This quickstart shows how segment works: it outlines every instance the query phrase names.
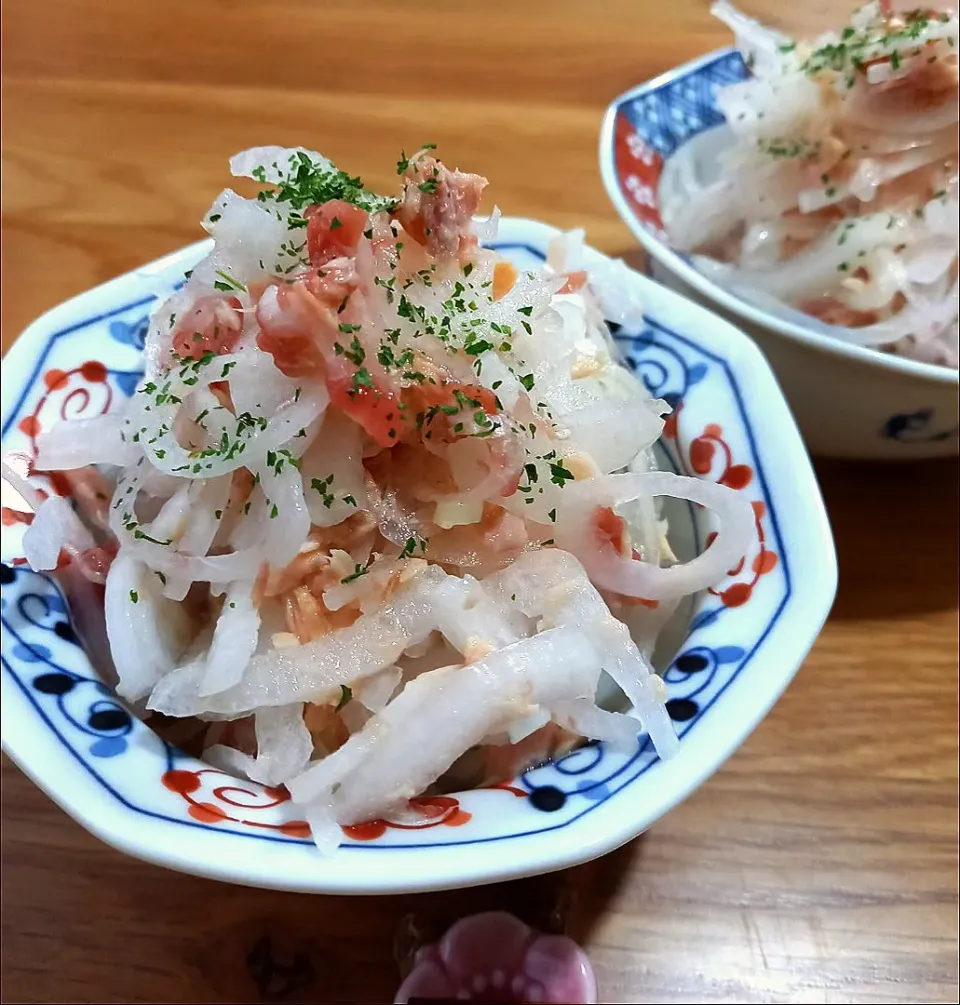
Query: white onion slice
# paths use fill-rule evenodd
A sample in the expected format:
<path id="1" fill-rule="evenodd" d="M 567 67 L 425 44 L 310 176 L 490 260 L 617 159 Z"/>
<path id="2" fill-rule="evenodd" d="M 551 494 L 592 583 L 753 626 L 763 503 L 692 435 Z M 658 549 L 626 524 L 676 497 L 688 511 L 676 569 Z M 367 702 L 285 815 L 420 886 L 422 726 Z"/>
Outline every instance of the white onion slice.
<path id="1" fill-rule="evenodd" d="M 95 542 L 91 533 L 84 525 L 68 500 L 58 496 L 50 496 L 42 502 L 36 511 L 33 521 L 25 530 L 22 538 L 24 555 L 32 568 L 39 571 L 51 570 L 57 567 L 61 550 L 65 548 L 71 555 L 77 555 L 95 546 Z"/>
<path id="2" fill-rule="evenodd" d="M 194 634 L 194 627 L 183 605 L 163 597 L 162 583 L 155 573 L 126 550 L 122 549 L 111 565 L 106 581 L 105 604 L 106 624 L 113 661 L 119 677 L 118 693 L 129 700 L 136 700 L 146 695 L 158 680 L 175 667 L 185 652 Z"/>
<path id="3" fill-rule="evenodd" d="M 225 595 L 222 609 L 215 628 L 211 644 L 204 661 L 204 673 L 198 687 L 198 693 L 201 697 L 223 691 L 239 682 L 257 646 L 260 624 L 259 612 L 252 599 L 253 581 L 240 581 L 231 584 Z"/>
<path id="4" fill-rule="evenodd" d="M 257 711 L 255 718 L 255 727 L 257 743 L 257 756 L 249 771 L 250 778 L 269 786 L 276 786 L 285 783 L 304 770 L 313 752 L 313 740 L 304 722 L 302 704 L 278 707 L 268 707 Z"/>
<path id="5" fill-rule="evenodd" d="M 579 558 L 591 579 L 600 587 L 633 597 L 651 600 L 667 599 L 691 594 L 718 583 L 748 550 L 755 533 L 755 517 L 750 502 L 728 487 L 697 479 L 687 478 L 666 472 L 612 474 L 588 494 L 577 483 L 567 486 L 569 505 L 557 518 L 557 542 Z M 720 519 L 720 529 L 709 548 L 690 562 L 666 568 L 620 556 L 611 545 L 591 530 L 590 521 L 598 505 L 598 497 L 607 499 L 611 505 L 622 504 L 639 498 L 666 495 L 695 502 L 712 510 Z"/>
<path id="6" fill-rule="evenodd" d="M 343 825 L 360 822 L 386 807 L 402 806 L 451 765 L 466 750 L 536 704 L 550 705 L 573 698 L 591 696 L 599 673 L 598 657 L 590 644 L 575 629 L 552 629 L 510 645 L 471 665 L 433 671 L 414 680 L 343 747 L 287 784 L 296 803 L 310 803 L 316 800 L 332 804 L 336 820 Z M 427 736 L 403 727 L 413 720 L 433 723 Z M 358 747 L 363 755 L 354 756 Z"/>
<path id="7" fill-rule="evenodd" d="M 124 466 L 135 464 L 142 453 L 140 447 L 129 438 L 135 433 L 122 413 L 108 413 L 103 415 L 89 418 L 77 418 L 56 423 L 50 429 L 40 433 L 37 439 L 37 457 L 34 468 L 41 471 L 69 470 L 96 464 L 106 464 Z"/>

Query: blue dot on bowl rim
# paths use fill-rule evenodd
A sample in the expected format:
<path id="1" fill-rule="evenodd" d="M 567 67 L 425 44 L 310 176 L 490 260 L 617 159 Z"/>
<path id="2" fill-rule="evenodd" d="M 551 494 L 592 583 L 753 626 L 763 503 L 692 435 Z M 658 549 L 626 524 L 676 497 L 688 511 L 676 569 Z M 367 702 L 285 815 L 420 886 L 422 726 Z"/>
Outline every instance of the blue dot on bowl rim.
<path id="1" fill-rule="evenodd" d="M 577 794 L 594 801 L 601 801 L 607 798 L 611 794 L 606 781 L 601 781 L 595 782 L 588 780 L 581 780 L 576 787 Z"/>
<path id="2" fill-rule="evenodd" d="M 37 644 L 32 644 L 28 646 L 22 643 L 17 643 L 13 648 L 12 652 L 13 656 L 25 662 L 39 662 L 49 660 L 52 654 L 49 648 L 43 645 Z"/>
<path id="3" fill-rule="evenodd" d="M 134 393 L 142 375 L 140 372 L 124 372 L 115 374 L 116 381 L 119 388 L 127 397 L 131 397 Z"/>
<path id="4" fill-rule="evenodd" d="M 126 750 L 128 745 L 126 740 L 122 737 L 105 737 L 97 740 L 90 746 L 89 751 L 92 755 L 101 758 L 109 758 L 117 756 L 121 754 Z"/>
<path id="5" fill-rule="evenodd" d="M 50 594 L 44 595 L 44 598 L 50 611 L 58 613 L 66 613 L 66 606 L 61 596 L 55 592 Z"/>

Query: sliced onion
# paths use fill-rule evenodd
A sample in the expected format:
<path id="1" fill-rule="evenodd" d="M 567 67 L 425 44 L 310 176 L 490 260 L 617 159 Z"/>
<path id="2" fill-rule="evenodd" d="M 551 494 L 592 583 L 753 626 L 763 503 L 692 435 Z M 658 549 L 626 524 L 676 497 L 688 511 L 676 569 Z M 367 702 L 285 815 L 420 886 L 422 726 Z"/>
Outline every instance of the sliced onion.
<path id="1" fill-rule="evenodd" d="M 255 726 L 257 745 L 257 756 L 249 771 L 250 778 L 269 786 L 281 785 L 298 775 L 307 765 L 313 752 L 313 740 L 304 722 L 303 705 L 296 704 L 280 707 L 269 707 L 256 711 Z"/>
<path id="2" fill-rule="evenodd" d="M 611 474 L 588 496 L 578 484 L 568 486 L 572 520 L 558 515 L 557 541 L 580 559 L 592 581 L 602 588 L 637 598 L 656 600 L 688 595 L 717 584 L 748 550 L 755 533 L 755 517 L 750 503 L 736 492 L 725 486 L 663 472 Z M 622 557 L 591 528 L 590 522 L 596 510 L 598 494 L 616 506 L 645 496 L 666 495 L 695 502 L 714 511 L 720 519 L 720 529 L 709 548 L 690 562 L 666 568 Z"/>
<path id="3" fill-rule="evenodd" d="M 500 208 L 495 205 L 490 215 L 487 219 L 474 218 L 470 226 L 471 231 L 478 240 L 482 242 L 488 242 L 494 240 L 497 236 L 501 214 Z"/>
<path id="4" fill-rule="evenodd" d="M 68 500 L 58 496 L 51 496 L 44 500 L 37 509 L 32 522 L 24 532 L 22 542 L 25 557 L 32 568 L 39 571 L 51 570 L 57 567 L 61 550 L 65 550 L 72 555 L 78 555 L 95 546 L 94 538 L 75 512 Z"/>
<path id="5" fill-rule="evenodd" d="M 186 651 L 194 635 L 194 627 L 184 605 L 164 598 L 161 582 L 155 573 L 128 551 L 121 548 L 107 575 L 105 601 L 106 624 L 112 656 L 119 677 L 118 694 L 130 700 L 137 700 L 148 694 L 157 681 L 176 666 Z"/>
<path id="6" fill-rule="evenodd" d="M 135 464 L 142 454 L 140 447 L 130 439 L 134 433 L 127 418 L 122 413 L 109 413 L 91 418 L 77 418 L 59 422 L 39 435 L 37 441 L 37 459 L 34 466 L 36 470 L 45 471 L 66 470 L 99 464 L 124 466 Z"/>
<path id="7" fill-rule="evenodd" d="M 571 701 L 558 703 L 555 709 L 555 717 L 558 724 L 581 736 L 607 742 L 615 749 L 630 753 L 636 750 L 641 723 L 637 720 L 621 713 L 606 711 L 597 707 L 592 701 L 585 699 L 575 699 Z"/>
<path id="8" fill-rule="evenodd" d="M 314 151 L 301 147 L 286 148 L 278 146 L 261 146 L 245 150 L 230 158 L 230 172 L 237 177 L 253 178 L 262 171 L 264 180 L 272 184 L 277 184 L 292 173 L 295 174 L 298 162 L 297 155 L 301 154 L 307 158 L 311 164 L 331 172 L 336 171 L 331 161 Z"/>
<path id="9" fill-rule="evenodd" d="M 931 340 L 955 322 L 958 312 L 958 286 L 955 280 L 949 296 L 941 300 L 931 301 L 918 297 L 893 317 L 864 327 L 845 330 L 848 340 L 865 345 L 882 345 L 891 343 L 910 335 L 920 342 Z"/>
<path id="10" fill-rule="evenodd" d="M 260 626 L 260 615 L 252 600 L 253 581 L 239 581 L 231 585 L 226 594 L 209 649 L 204 659 L 204 673 L 198 687 L 198 693 L 201 697 L 223 691 L 239 682 L 257 646 Z"/>
<path id="11" fill-rule="evenodd" d="M 394 594 L 389 603 L 357 620 L 349 627 L 340 629 L 304 645 L 273 649 L 252 659 L 240 683 L 216 695 L 201 698 L 196 692 L 200 674 L 195 667 L 181 668 L 161 680 L 151 696 L 149 707 L 175 717 L 210 712 L 238 716 L 262 707 L 308 701 L 327 703 L 338 700 L 342 686 L 350 686 L 393 665 L 405 650 L 426 640 L 433 631 L 438 630 L 460 651 L 481 640 L 495 648 L 517 637 L 511 626 L 484 598 L 476 583 L 446 575 L 438 566 L 425 567 Z"/>
<path id="12" fill-rule="evenodd" d="M 575 629 L 552 629 L 510 645 L 469 666 L 435 670 L 416 679 L 340 749 L 287 784 L 296 803 L 331 802 L 336 820 L 343 825 L 362 821 L 386 807 L 402 806 L 450 767 L 462 753 L 535 704 L 550 706 L 561 701 L 592 695 L 599 672 L 597 657 L 590 644 Z M 429 735 L 423 736 L 403 726 L 415 720 L 433 723 Z"/>

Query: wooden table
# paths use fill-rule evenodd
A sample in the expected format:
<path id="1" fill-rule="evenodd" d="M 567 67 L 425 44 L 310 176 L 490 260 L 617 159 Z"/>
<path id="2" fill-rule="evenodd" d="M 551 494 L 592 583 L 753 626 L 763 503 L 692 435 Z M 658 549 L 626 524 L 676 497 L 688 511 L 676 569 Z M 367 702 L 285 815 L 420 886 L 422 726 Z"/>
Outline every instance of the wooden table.
<path id="1" fill-rule="evenodd" d="M 553 877 L 453 894 L 379 899 L 313 898 L 237 888 L 177 875 L 124 858 L 82 831 L 9 764 L 3 763 L 3 1001 L 214 1002 L 261 1001 L 386 1002 L 398 983 L 391 952 L 401 919 L 413 911 L 421 928 L 436 931 L 468 911 L 501 905 L 546 928 L 564 927 L 589 949 L 606 1002 L 957 1002 L 957 464 L 946 462 L 903 467 L 825 463 L 818 466 L 837 539 L 842 583 L 834 612 L 799 677 L 766 721 L 720 773 L 643 838 L 598 862 Z M 259 142 L 316 146 L 376 187 L 390 183 L 398 150 L 437 141 L 446 160 L 486 174 L 503 212 L 585 227 L 591 242 L 612 253 L 634 246 L 603 194 L 596 163 L 597 133 L 604 104 L 627 87 L 728 40 L 701 0 L 520 3 L 510 0 L 462 6 L 306 0 L 128 3 L 34 0 L 3 7 L 4 167 L 3 346 L 34 316 L 62 299 L 198 238 L 197 220 L 225 180 L 228 154 Z M 824 25 L 840 0 L 817 0 L 794 23 Z"/>

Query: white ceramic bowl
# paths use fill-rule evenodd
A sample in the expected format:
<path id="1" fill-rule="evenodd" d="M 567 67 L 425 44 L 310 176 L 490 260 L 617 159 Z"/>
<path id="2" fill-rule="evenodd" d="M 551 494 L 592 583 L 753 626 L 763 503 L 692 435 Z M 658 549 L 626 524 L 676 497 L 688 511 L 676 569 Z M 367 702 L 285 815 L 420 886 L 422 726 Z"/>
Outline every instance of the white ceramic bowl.
<path id="1" fill-rule="evenodd" d="M 545 872 L 596 857 L 638 835 L 715 771 L 765 715 L 800 666 L 833 602 L 837 575 L 833 544 L 817 485 L 797 429 L 767 364 L 755 346 L 732 326 L 639 275 L 630 275 L 649 308 L 645 330 L 618 333 L 626 361 L 654 392 L 677 406 L 664 443 L 663 463 L 733 485 L 755 502 L 761 538 L 720 589 L 697 598 L 665 664 L 671 711 L 681 738 L 679 755 L 665 763 L 656 759 L 645 736 L 630 757 L 593 744 L 502 787 L 424 801 L 420 816 L 355 828 L 332 859 L 319 856 L 284 792 L 230 778 L 169 746 L 125 708 L 97 678 L 72 631 L 64 601 L 53 581 L 18 564 L 19 527 L 5 525 L 3 546 L 2 735 L 4 749 L 61 807 L 88 829 L 124 852 L 174 869 L 250 885 L 319 892 L 374 893 L 450 888 Z M 31 453 L 35 433 L 64 414 L 98 414 L 133 391 L 140 371 L 140 349 L 150 308 L 207 249 L 196 245 L 62 304 L 31 325 L 12 349 L 3 365 L 2 450 Z M 554 230 L 538 223 L 507 219 L 495 244 L 520 263 L 538 263 Z M 674 527 L 693 551 L 705 533 L 701 520 L 682 507 Z"/>
<path id="2" fill-rule="evenodd" d="M 669 247 L 658 209 L 658 187 L 664 164 L 679 146 L 724 123 L 715 103 L 716 87 L 748 78 L 749 73 L 737 51 L 727 48 L 690 62 L 620 96 L 608 107 L 601 132 L 600 163 L 604 183 L 614 205 L 649 255 L 653 277 L 729 318 L 755 339 L 772 363 L 811 452 L 823 456 L 900 460 L 957 454 L 960 443 L 957 371 L 922 363 L 846 343 L 832 336 L 828 326 L 794 311 L 770 312 L 746 301 L 704 276 L 686 257 Z"/>

